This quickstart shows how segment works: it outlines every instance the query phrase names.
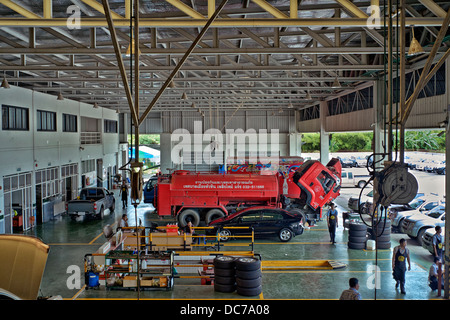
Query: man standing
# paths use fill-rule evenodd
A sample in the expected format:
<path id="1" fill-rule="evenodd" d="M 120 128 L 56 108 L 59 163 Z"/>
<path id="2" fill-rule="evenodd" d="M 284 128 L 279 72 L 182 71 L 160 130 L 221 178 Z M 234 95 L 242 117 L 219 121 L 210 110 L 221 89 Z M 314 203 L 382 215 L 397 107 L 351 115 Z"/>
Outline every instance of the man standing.
<path id="1" fill-rule="evenodd" d="M 436 257 L 440 260 L 442 260 L 443 244 L 441 232 L 441 228 L 440 226 L 436 226 L 435 229 L 435 233 L 432 238 L 433 248 L 434 257 Z"/>
<path id="2" fill-rule="evenodd" d="M 395 247 L 393 251 L 392 261 L 393 277 L 396 281 L 396 285 L 395 287 L 397 290 L 400 284 L 401 293 L 405 295 L 405 277 L 407 269 L 406 268 L 406 259 L 408 262 L 408 271 L 412 270 L 411 269 L 410 257 L 409 250 L 406 246 L 407 244 L 406 240 L 402 238 L 400 241 L 400 245 Z"/>
<path id="3" fill-rule="evenodd" d="M 330 204 L 330 208 L 327 215 L 328 227 L 330 235 L 330 240 L 332 244 L 335 244 L 335 237 L 336 229 L 338 226 L 338 213 L 336 209 L 335 210 L 335 205 L 336 204 L 332 203 Z"/>
<path id="4" fill-rule="evenodd" d="M 125 181 L 124 180 L 121 186 L 120 193 L 123 207 L 124 210 L 127 206 L 128 202 L 128 188 Z"/>
<path id="5" fill-rule="evenodd" d="M 346 290 L 343 291 L 340 297 L 340 300 L 362 300 L 361 295 L 358 291 L 359 289 L 359 282 L 357 278 L 350 278 L 349 280 L 349 284 L 350 288 Z"/>

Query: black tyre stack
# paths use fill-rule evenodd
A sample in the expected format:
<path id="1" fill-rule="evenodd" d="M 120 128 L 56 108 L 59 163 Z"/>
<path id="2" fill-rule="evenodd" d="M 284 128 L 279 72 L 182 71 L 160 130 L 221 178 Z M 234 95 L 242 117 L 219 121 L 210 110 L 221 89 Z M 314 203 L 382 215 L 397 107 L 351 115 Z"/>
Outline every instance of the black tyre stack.
<path id="1" fill-rule="evenodd" d="M 255 296 L 259 295 L 262 291 L 261 263 L 259 259 L 252 257 L 242 257 L 237 259 L 236 260 L 235 264 L 236 270 L 236 282 L 237 286 L 236 290 L 239 295 L 248 296 Z"/>
<path id="2" fill-rule="evenodd" d="M 236 288 L 235 267 L 235 263 L 236 259 L 230 256 L 218 256 L 213 260 L 214 270 L 214 290 L 218 292 L 227 293 L 235 292 Z"/>
<path id="3" fill-rule="evenodd" d="M 376 240 L 377 242 L 377 249 L 387 249 L 391 248 L 391 243 L 390 239 L 391 235 L 391 220 L 387 219 L 386 220 L 382 220 L 377 223 L 376 226 L 373 227 L 371 231 L 371 239 Z"/>
<path id="4" fill-rule="evenodd" d="M 366 224 L 353 222 L 349 224 L 348 249 L 357 249 L 361 250 L 366 248 L 367 234 L 367 228 Z"/>

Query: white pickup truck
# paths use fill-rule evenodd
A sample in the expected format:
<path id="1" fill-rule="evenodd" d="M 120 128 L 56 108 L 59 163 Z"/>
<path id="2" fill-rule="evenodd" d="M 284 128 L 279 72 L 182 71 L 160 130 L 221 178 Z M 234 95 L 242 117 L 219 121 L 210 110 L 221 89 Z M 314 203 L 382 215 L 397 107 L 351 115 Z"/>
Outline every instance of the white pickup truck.
<path id="1" fill-rule="evenodd" d="M 66 210 L 73 220 L 80 216 L 84 216 L 86 215 L 95 217 L 99 219 L 103 219 L 105 209 L 109 209 L 111 213 L 114 212 L 115 206 L 115 201 L 114 194 L 110 192 L 104 188 L 83 188 L 80 192 L 78 199 L 69 201 L 66 205 Z"/>
<path id="2" fill-rule="evenodd" d="M 405 219 L 402 224 L 402 228 L 409 237 L 413 239 L 417 239 L 418 244 L 422 246 L 423 236 L 427 229 L 433 228 L 438 225 L 442 227 L 445 226 L 445 204 L 436 207 L 430 211 L 426 214 L 416 214 Z"/>

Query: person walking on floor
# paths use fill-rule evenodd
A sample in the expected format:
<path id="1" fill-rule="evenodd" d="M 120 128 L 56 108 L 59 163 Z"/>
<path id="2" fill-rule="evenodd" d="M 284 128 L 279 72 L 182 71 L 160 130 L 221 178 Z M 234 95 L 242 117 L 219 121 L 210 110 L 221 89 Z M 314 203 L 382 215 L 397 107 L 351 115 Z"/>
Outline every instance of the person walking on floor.
<path id="1" fill-rule="evenodd" d="M 119 195 L 121 195 L 122 205 L 124 210 L 127 207 L 128 203 L 128 188 L 125 182 L 124 180 L 121 186 Z"/>
<path id="2" fill-rule="evenodd" d="M 396 281 L 396 290 L 400 286 L 401 293 L 404 294 L 406 293 L 405 288 L 405 277 L 407 269 L 406 268 L 406 260 L 408 263 L 408 271 L 411 271 L 411 266 L 409 250 L 406 246 L 407 244 L 406 240 L 402 238 L 399 243 L 399 246 L 396 246 L 393 251 L 392 261 L 393 277 Z"/>
<path id="3" fill-rule="evenodd" d="M 350 288 L 346 290 L 343 291 L 340 297 L 340 300 L 362 300 L 361 294 L 359 292 L 359 282 L 357 278 L 350 278 L 349 280 L 349 284 Z"/>
<path id="4" fill-rule="evenodd" d="M 443 246 L 443 242 L 441 232 L 442 230 L 440 226 L 436 226 L 435 229 L 435 234 L 434 234 L 432 239 L 434 256 L 440 259 L 442 259 L 442 255 L 443 249 L 442 251 Z"/>
<path id="5" fill-rule="evenodd" d="M 328 227 L 330 236 L 330 240 L 332 244 L 335 244 L 335 237 L 336 229 L 338 226 L 338 213 L 336 209 L 335 208 L 335 204 L 331 202 L 330 207 L 327 216 Z"/>

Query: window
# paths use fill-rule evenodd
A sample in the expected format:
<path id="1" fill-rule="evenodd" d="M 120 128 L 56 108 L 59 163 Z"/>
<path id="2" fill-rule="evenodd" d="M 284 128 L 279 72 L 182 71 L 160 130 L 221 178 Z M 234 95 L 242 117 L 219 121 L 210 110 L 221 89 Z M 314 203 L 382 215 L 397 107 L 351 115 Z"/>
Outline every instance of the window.
<path id="1" fill-rule="evenodd" d="M 262 220 L 283 220 L 284 218 L 282 214 L 274 211 L 266 211 L 264 212 L 263 213 Z"/>
<path id="2" fill-rule="evenodd" d="M 104 132 L 107 133 L 117 133 L 117 121 L 111 120 L 104 120 Z"/>
<path id="3" fill-rule="evenodd" d="M 248 222 L 257 221 L 261 220 L 261 213 L 258 211 L 253 211 L 241 216 L 242 221 L 244 222 Z"/>
<path id="4" fill-rule="evenodd" d="M 63 115 L 63 132 L 77 132 L 77 117 L 76 115 L 64 114 Z"/>
<path id="5" fill-rule="evenodd" d="M 28 109 L 14 106 L 2 105 L 2 130 L 29 130 L 28 117 Z"/>
<path id="6" fill-rule="evenodd" d="M 37 110 L 37 131 L 56 131 L 56 113 L 54 112 L 47 111 Z"/>

